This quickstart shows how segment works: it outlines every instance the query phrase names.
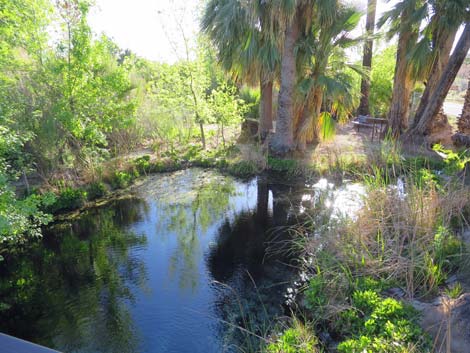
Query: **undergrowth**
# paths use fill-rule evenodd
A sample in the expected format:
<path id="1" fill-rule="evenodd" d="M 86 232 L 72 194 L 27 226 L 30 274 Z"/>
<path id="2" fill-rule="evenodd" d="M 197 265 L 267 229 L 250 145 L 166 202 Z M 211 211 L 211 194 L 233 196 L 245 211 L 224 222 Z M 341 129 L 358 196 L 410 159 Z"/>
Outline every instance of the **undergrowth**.
<path id="1" fill-rule="evenodd" d="M 415 298 L 430 298 L 444 291 L 448 277 L 468 265 L 467 249 L 458 235 L 458 231 L 467 225 L 470 212 L 470 191 L 456 175 L 463 167 L 462 157 L 453 156 L 441 162 L 435 162 L 422 158 L 404 159 L 397 150 L 377 151 L 376 159 L 363 170 L 355 169 L 356 180 L 362 180 L 367 190 L 362 207 L 355 217 L 334 221 L 317 210 L 308 222 L 294 228 L 295 237 L 292 246 L 302 251 L 302 271 L 297 290 L 298 315 L 304 318 L 304 327 L 310 327 L 310 336 L 317 332 L 327 332 L 336 342 L 336 350 L 342 353 L 383 352 L 431 352 L 432 342 L 418 325 L 419 315 L 406 301 Z M 300 336 L 303 328 L 293 325 L 272 341 L 270 348 L 275 352 L 294 351 L 297 343 L 295 337 Z M 461 291 L 461 287 L 457 286 L 445 290 L 455 298 Z M 331 349 L 326 343 L 321 341 L 325 350 Z M 393 298 L 391 293 L 399 292 L 400 296 Z"/>

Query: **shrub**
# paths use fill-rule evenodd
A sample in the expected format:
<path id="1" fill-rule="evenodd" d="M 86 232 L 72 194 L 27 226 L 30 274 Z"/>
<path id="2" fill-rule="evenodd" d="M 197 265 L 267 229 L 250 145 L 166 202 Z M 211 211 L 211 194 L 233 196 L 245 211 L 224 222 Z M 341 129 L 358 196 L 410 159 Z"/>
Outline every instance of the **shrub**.
<path id="1" fill-rule="evenodd" d="M 292 175 L 299 174 L 300 170 L 299 169 L 299 165 L 297 161 L 293 159 L 281 159 L 273 157 L 268 157 L 268 168 L 273 171 L 287 173 Z"/>
<path id="2" fill-rule="evenodd" d="M 0 174 L 0 263 L 3 259 L 3 254 L 13 250 L 15 246 L 23 244 L 30 239 L 42 236 L 41 229 L 41 225 L 46 225 L 53 220 L 51 215 L 46 213 L 44 210 L 50 207 L 55 202 L 56 198 L 53 193 L 47 193 L 43 195 L 34 194 L 22 199 L 17 199 L 13 190 L 9 188 Z"/>
<path id="3" fill-rule="evenodd" d="M 254 162 L 250 161 L 246 161 L 242 160 L 242 161 L 235 162 L 231 164 L 229 164 L 228 169 L 229 173 L 230 173 L 236 176 L 243 177 L 247 177 L 256 175 L 259 171 L 260 171 L 258 167 Z"/>
<path id="4" fill-rule="evenodd" d="M 433 146 L 433 150 L 442 154 L 445 155 L 444 160 L 444 164 L 445 166 L 444 171 L 449 174 L 453 174 L 460 171 L 464 168 L 466 163 L 470 161 L 470 157 L 468 151 L 464 151 L 460 153 L 457 153 L 451 150 L 447 150 L 441 144 L 437 144 Z"/>
<path id="5" fill-rule="evenodd" d="M 93 182 L 88 186 L 87 191 L 88 200 L 92 201 L 93 200 L 103 197 L 107 194 L 108 191 L 105 184 L 102 182 Z"/>
<path id="6" fill-rule="evenodd" d="M 272 353 L 311 353 L 320 352 L 318 345 L 318 339 L 313 334 L 311 329 L 303 325 L 295 319 L 293 327 L 289 328 L 283 332 L 278 339 L 267 346 L 267 352 Z"/>
<path id="7" fill-rule="evenodd" d="M 125 188 L 129 186 L 133 179 L 133 178 L 132 174 L 122 171 L 117 171 L 119 172 L 115 172 L 112 178 L 111 183 L 112 187 L 116 189 L 121 188 Z"/>
<path id="8" fill-rule="evenodd" d="M 75 210 L 80 208 L 84 205 L 87 198 L 87 192 L 79 188 L 67 187 L 61 191 L 57 197 L 54 203 L 50 205 L 47 209 L 49 212 L 54 213 L 70 211 Z"/>
<path id="9" fill-rule="evenodd" d="M 135 168 L 138 173 L 145 174 L 149 173 L 151 171 L 150 169 L 151 165 L 150 161 L 150 157 L 149 155 L 145 155 L 136 159 L 135 159 L 133 163 Z"/>
<path id="10" fill-rule="evenodd" d="M 183 159 L 186 160 L 190 160 L 197 159 L 201 154 L 202 149 L 201 148 L 200 146 L 192 144 L 193 145 L 190 145 L 184 154 Z"/>

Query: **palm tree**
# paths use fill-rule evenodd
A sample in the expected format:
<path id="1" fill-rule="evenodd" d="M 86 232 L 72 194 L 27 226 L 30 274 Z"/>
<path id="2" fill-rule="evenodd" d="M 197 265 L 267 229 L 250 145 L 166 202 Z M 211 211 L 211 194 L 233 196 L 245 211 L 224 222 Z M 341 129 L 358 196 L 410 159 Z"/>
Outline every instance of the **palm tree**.
<path id="1" fill-rule="evenodd" d="M 424 71 L 426 78 L 426 87 L 423 93 L 412 124 L 412 128 L 418 124 L 427 105 L 436 88 L 443 71 L 449 60 L 452 48 L 459 26 L 464 22 L 466 13 L 465 2 L 461 0 L 435 0 L 429 2 L 428 9 L 428 13 L 432 14 L 429 23 L 423 31 L 422 38 L 418 44 L 415 51 L 419 55 L 414 55 L 412 62 L 417 72 Z"/>
<path id="2" fill-rule="evenodd" d="M 363 67 L 370 72 L 372 64 L 373 43 L 373 39 L 371 38 L 374 33 L 375 21 L 376 14 L 377 0 L 368 0 L 367 8 L 366 27 L 366 33 L 369 38 L 365 41 L 364 45 L 363 54 Z M 370 77 L 363 77 L 361 81 L 361 98 L 359 107 L 357 111 L 359 115 L 370 115 L 369 103 L 370 83 Z"/>
<path id="3" fill-rule="evenodd" d="M 283 155 L 291 151 L 295 148 L 293 119 L 294 115 L 294 94 L 297 77 L 296 72 L 296 62 L 295 47 L 301 31 L 304 27 L 302 24 L 303 14 L 307 13 L 311 14 L 311 4 L 307 1 L 298 0 L 294 1 L 284 1 L 280 0 L 276 2 L 276 7 L 273 16 L 276 16 L 285 29 L 282 54 L 281 59 L 280 86 L 280 90 L 278 98 L 278 112 L 276 122 L 276 131 L 271 141 L 271 148 L 274 153 Z"/>
<path id="4" fill-rule="evenodd" d="M 470 48 L 470 22 L 467 22 L 465 26 L 462 34 L 440 78 L 436 88 L 430 98 L 418 123 L 411 129 L 407 133 L 407 138 L 415 138 L 420 139 L 424 137 L 433 118 L 439 111 L 456 76 Z"/>
<path id="5" fill-rule="evenodd" d="M 320 109 L 322 100 L 321 91 L 313 92 L 308 91 L 302 98 L 298 99 L 297 84 L 299 79 L 297 61 L 297 51 L 300 50 L 299 40 L 305 40 L 313 29 L 317 31 L 325 25 L 333 23 L 338 7 L 339 1 L 289 0 L 276 0 L 272 13 L 285 28 L 281 62 L 280 85 L 276 131 L 271 141 L 271 148 L 274 153 L 284 154 L 296 148 L 296 137 L 300 135 L 295 125 L 296 117 L 303 116 L 302 120 L 307 121 L 312 109 Z M 301 134 L 307 129 L 301 128 Z"/>
<path id="6" fill-rule="evenodd" d="M 398 33 L 398 41 L 393 89 L 391 105 L 388 117 L 392 135 L 398 137 L 407 127 L 410 109 L 410 98 L 414 84 L 414 80 L 412 74 L 410 59 L 408 54 L 416 44 L 418 37 L 419 27 L 422 17 L 416 15 L 422 12 L 422 7 L 419 0 L 403 0 L 397 3 L 393 9 L 385 13 L 379 21 L 379 27 L 383 26 L 386 22 L 391 22 L 391 27 L 388 33 L 389 38 Z"/>
<path id="7" fill-rule="evenodd" d="M 224 69 L 231 73 L 235 79 L 251 85 L 259 84 L 261 93 L 259 133 L 263 139 L 272 127 L 272 100 L 274 80 L 279 61 L 279 45 L 277 37 L 272 31 L 276 28 L 272 21 L 270 3 L 261 0 L 253 2 L 249 5 L 236 0 L 209 0 L 205 7 L 201 23 L 202 31 L 206 33 L 216 48 L 220 60 Z"/>
<path id="8" fill-rule="evenodd" d="M 319 139 L 319 120 L 322 107 L 326 97 L 337 108 L 340 104 L 344 107 L 348 106 L 352 111 L 351 86 L 351 79 L 344 74 L 345 60 L 344 48 L 357 44 L 362 38 L 350 39 L 347 34 L 356 27 L 362 15 L 351 7 L 347 7 L 337 3 L 329 3 L 330 11 L 326 11 L 322 8 L 315 6 L 315 15 L 311 30 L 299 40 L 298 57 L 298 67 L 304 68 L 300 73 L 299 92 L 301 96 L 301 107 L 297 116 L 295 127 L 295 139 L 299 150 L 305 149 L 306 144 Z M 325 13 L 329 14 L 327 19 L 323 17 Z M 354 65 L 348 65 L 354 69 L 358 69 Z"/>

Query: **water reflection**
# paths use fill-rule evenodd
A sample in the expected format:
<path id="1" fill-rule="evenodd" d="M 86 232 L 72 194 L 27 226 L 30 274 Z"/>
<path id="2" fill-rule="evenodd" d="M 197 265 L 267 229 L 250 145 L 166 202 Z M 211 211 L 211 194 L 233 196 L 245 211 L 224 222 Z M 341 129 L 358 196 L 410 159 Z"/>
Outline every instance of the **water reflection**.
<path id="1" fill-rule="evenodd" d="M 144 286 L 146 275 L 144 263 L 129 253 L 128 249 L 136 246 L 145 247 L 146 237 L 126 231 L 124 225 L 139 219 L 138 212 L 127 212 L 136 200 L 116 202 L 115 207 L 93 211 L 72 224 L 63 224 L 49 230 L 46 234 L 43 242 L 34 246 L 18 261 L 10 260 L 2 266 L 1 297 L 2 306 L 0 327 L 2 331 L 51 347 L 64 351 L 135 352 L 137 348 L 137 336 L 126 304 L 133 301 L 132 286 Z M 137 206 L 145 206 L 141 200 Z"/>
<path id="2" fill-rule="evenodd" d="M 277 316 L 284 314 L 283 297 L 291 276 L 293 263 L 288 252 L 267 256 L 267 245 L 275 235 L 277 240 L 287 240 L 290 236 L 284 227 L 303 220 L 307 214 L 325 208 L 319 204 L 332 198 L 315 187 L 306 186 L 302 181 L 289 184 L 264 176 L 244 182 L 212 172 L 194 169 L 171 174 L 148 177 L 134 192 L 135 196 L 89 212 L 77 221 L 59 225 L 49 230 L 42 243 L 37 244 L 15 260 L 10 259 L 0 267 L 0 330 L 66 352 L 231 352 L 234 344 L 246 339 L 234 325 L 241 325 L 262 335 Z"/>

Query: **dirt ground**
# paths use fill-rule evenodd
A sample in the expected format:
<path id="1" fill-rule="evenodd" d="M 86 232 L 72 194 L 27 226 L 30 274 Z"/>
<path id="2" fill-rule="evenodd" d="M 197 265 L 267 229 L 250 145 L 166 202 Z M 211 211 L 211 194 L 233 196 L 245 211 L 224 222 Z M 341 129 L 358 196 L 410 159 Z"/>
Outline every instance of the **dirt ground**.
<path id="1" fill-rule="evenodd" d="M 343 125 L 337 125 L 335 137 L 328 141 L 323 141 L 316 145 L 310 147 L 304 158 L 306 162 L 314 163 L 320 159 L 324 162 L 326 159 L 333 160 L 340 158 L 343 160 L 349 161 L 370 159 L 373 155 L 378 153 L 384 147 L 383 143 L 384 139 L 376 134 L 372 137 L 372 129 L 363 127 L 358 131 L 351 122 Z M 433 158 L 442 158 L 438 154 L 427 147 L 414 145 L 400 146 L 401 152 L 406 156 L 425 156 Z M 446 133 L 445 139 L 440 136 L 436 135 L 434 140 L 441 142 L 447 148 L 452 148 L 452 145 L 447 142 L 450 140 L 450 135 Z"/>

